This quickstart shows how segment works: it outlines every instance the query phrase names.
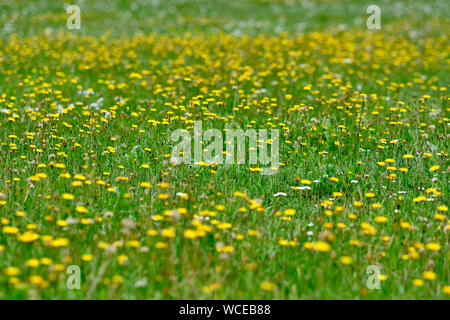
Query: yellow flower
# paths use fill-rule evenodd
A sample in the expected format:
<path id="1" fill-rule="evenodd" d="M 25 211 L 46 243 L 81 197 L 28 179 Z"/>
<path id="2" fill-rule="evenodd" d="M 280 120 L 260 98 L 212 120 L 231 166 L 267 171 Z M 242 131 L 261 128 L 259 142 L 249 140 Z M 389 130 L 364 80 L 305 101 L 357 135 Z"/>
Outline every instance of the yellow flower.
<path id="1" fill-rule="evenodd" d="M 121 255 L 116 259 L 118 259 L 118 263 L 121 265 L 123 265 L 127 263 L 128 261 L 128 257 L 125 255 Z"/>
<path id="2" fill-rule="evenodd" d="M 63 195 L 62 193 L 62 199 L 67 200 L 72 200 L 74 199 L 74 195 L 68 193 L 64 193 Z"/>
<path id="3" fill-rule="evenodd" d="M 387 280 L 388 276 L 387 278 L 387 275 L 383 274 L 380 274 L 378 278 L 379 278 L 380 281 L 383 281 Z"/>
<path id="4" fill-rule="evenodd" d="M 94 256 L 91 254 L 83 254 L 81 257 L 82 261 L 88 262 L 93 260 Z"/>
<path id="5" fill-rule="evenodd" d="M 146 188 L 150 188 L 151 186 L 151 184 L 147 182 L 142 182 L 140 185 L 141 187 Z"/>
<path id="6" fill-rule="evenodd" d="M 418 287 L 423 286 L 424 282 L 422 279 L 414 279 L 413 281 L 413 285 Z"/>
<path id="7" fill-rule="evenodd" d="M 185 238 L 190 239 L 195 239 L 197 236 L 197 232 L 195 230 L 189 229 L 187 229 L 183 231 L 183 234 Z"/>
<path id="8" fill-rule="evenodd" d="M 360 207 L 364 204 L 360 201 L 354 201 L 353 204 L 355 207 Z"/>
<path id="9" fill-rule="evenodd" d="M 216 248 L 217 252 L 222 253 L 230 253 L 234 251 L 234 247 L 229 245 L 225 246 L 216 246 Z"/>
<path id="10" fill-rule="evenodd" d="M 340 258 L 340 262 L 345 265 L 351 264 L 352 262 L 352 258 L 348 256 L 343 256 Z"/>
<path id="11" fill-rule="evenodd" d="M 225 222 L 223 223 L 221 223 L 217 225 L 217 228 L 222 229 L 228 229 L 232 227 L 233 226 L 229 223 Z"/>
<path id="12" fill-rule="evenodd" d="M 265 291 L 269 292 L 274 290 L 275 286 L 274 284 L 268 281 L 263 281 L 260 286 L 260 288 L 264 291 Z"/>
<path id="13" fill-rule="evenodd" d="M 401 221 L 400 224 L 401 227 L 405 229 L 409 229 L 411 226 L 411 224 L 410 223 L 405 221 Z"/>
<path id="14" fill-rule="evenodd" d="M 285 211 L 284 209 L 284 214 L 288 216 L 291 216 L 295 214 L 296 210 L 294 209 L 286 209 Z"/>
<path id="15" fill-rule="evenodd" d="M 42 287 L 46 287 L 48 286 L 48 282 L 44 280 L 41 276 L 35 275 L 31 276 L 29 278 L 30 283 L 31 283 L 37 286 Z"/>
<path id="16" fill-rule="evenodd" d="M 63 247 L 68 245 L 69 244 L 69 240 L 64 238 L 58 238 L 52 241 L 51 242 L 51 246 L 54 247 Z"/>
<path id="17" fill-rule="evenodd" d="M 220 284 L 219 282 L 216 282 L 212 283 L 212 284 L 208 286 L 204 286 L 202 289 L 203 292 L 205 293 L 209 293 L 214 291 L 218 289 L 219 287 L 220 289 Z"/>
<path id="18" fill-rule="evenodd" d="M 23 211 L 17 211 L 16 214 L 16 216 L 21 217 L 25 216 L 25 212 Z"/>
<path id="19" fill-rule="evenodd" d="M 140 246 L 140 242 L 137 240 L 130 240 L 129 241 L 128 240 L 126 244 L 129 248 L 130 247 L 136 248 Z"/>
<path id="20" fill-rule="evenodd" d="M 18 233 L 19 229 L 15 227 L 8 226 L 4 226 L 6 227 L 3 227 L 2 231 L 7 234 L 14 234 Z"/>
<path id="21" fill-rule="evenodd" d="M 362 224 L 361 222 L 361 227 L 364 233 L 370 235 L 374 235 L 376 231 L 374 227 L 371 225 L 365 222 L 363 222 Z"/>
<path id="22" fill-rule="evenodd" d="M 30 267 L 34 268 L 39 266 L 40 263 L 39 260 L 35 259 L 30 259 L 26 261 L 26 265 L 29 267 Z"/>
<path id="23" fill-rule="evenodd" d="M 86 177 L 81 174 L 75 174 L 73 178 L 77 180 L 82 180 L 82 181 L 86 180 Z"/>
<path id="24" fill-rule="evenodd" d="M 418 203 L 416 202 L 421 202 L 426 201 L 426 197 L 424 196 L 421 196 L 413 198 L 413 202 Z"/>
<path id="25" fill-rule="evenodd" d="M 441 247 L 442 246 L 438 243 L 430 243 L 426 244 L 426 249 L 433 251 L 439 251 Z"/>
<path id="26" fill-rule="evenodd" d="M 384 216 L 379 216 L 375 217 L 374 221 L 379 223 L 383 223 L 387 221 L 387 218 Z"/>
<path id="27" fill-rule="evenodd" d="M 15 276 L 20 274 L 20 269 L 16 267 L 10 266 L 11 267 L 7 267 L 4 271 L 5 274 L 9 276 Z"/>
<path id="28" fill-rule="evenodd" d="M 447 295 L 450 295 L 450 285 L 445 285 L 442 290 L 443 293 Z"/>
<path id="29" fill-rule="evenodd" d="M 27 242 L 32 242 L 38 239 L 39 237 L 39 235 L 35 233 L 26 231 L 28 232 L 23 233 L 22 235 L 18 236 L 19 241 L 29 243 Z"/>
<path id="30" fill-rule="evenodd" d="M 161 230 L 161 235 L 164 237 L 171 238 L 175 237 L 175 229 L 173 228 L 169 228 Z"/>
<path id="31" fill-rule="evenodd" d="M 83 206 L 76 206 L 76 211 L 79 213 L 86 213 L 89 211 Z"/>
<path id="32" fill-rule="evenodd" d="M 436 277 L 436 273 L 435 273 L 431 271 L 426 271 L 423 273 L 423 277 L 428 280 L 434 280 Z"/>
<path id="33" fill-rule="evenodd" d="M 433 166 L 429 169 L 431 173 L 432 172 L 433 172 L 439 169 L 441 167 L 439 165 L 435 165 Z"/>
<path id="34" fill-rule="evenodd" d="M 119 275 L 114 275 L 112 281 L 115 284 L 119 284 L 123 282 L 123 277 Z"/>
<path id="35" fill-rule="evenodd" d="M 104 242 L 105 241 L 100 241 L 98 244 L 98 248 L 102 249 L 106 249 L 108 247 L 108 243 Z"/>
<path id="36" fill-rule="evenodd" d="M 159 187 L 163 189 L 167 189 L 169 186 L 170 185 L 166 182 L 161 182 L 159 185 Z"/>
<path id="37" fill-rule="evenodd" d="M 327 252 L 331 250 L 331 245 L 326 242 L 322 241 L 318 241 L 313 243 L 313 248 L 315 251 L 322 252 Z"/>
<path id="38" fill-rule="evenodd" d="M 65 270 L 65 266 L 62 264 L 55 264 L 54 266 L 54 270 L 57 271 L 61 271 Z"/>
<path id="39" fill-rule="evenodd" d="M 67 222 L 64 220 L 58 220 L 57 223 L 58 226 L 63 226 L 61 227 L 67 226 Z"/>

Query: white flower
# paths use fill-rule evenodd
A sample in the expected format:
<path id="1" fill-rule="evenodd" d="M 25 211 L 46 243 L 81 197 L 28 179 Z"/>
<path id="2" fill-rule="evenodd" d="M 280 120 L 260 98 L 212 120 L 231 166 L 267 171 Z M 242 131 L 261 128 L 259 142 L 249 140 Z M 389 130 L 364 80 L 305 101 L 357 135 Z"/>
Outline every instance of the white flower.
<path id="1" fill-rule="evenodd" d="M 311 187 L 307 186 L 299 186 L 301 187 L 295 186 L 297 187 L 291 187 L 295 190 L 311 190 Z"/>
<path id="2" fill-rule="evenodd" d="M 283 192 L 278 192 L 273 195 L 274 197 L 283 196 L 287 196 L 287 194 Z"/>
<path id="3" fill-rule="evenodd" d="M 135 286 L 136 288 L 145 287 L 146 287 L 148 283 L 148 279 L 145 277 L 143 278 L 142 278 L 136 281 Z"/>

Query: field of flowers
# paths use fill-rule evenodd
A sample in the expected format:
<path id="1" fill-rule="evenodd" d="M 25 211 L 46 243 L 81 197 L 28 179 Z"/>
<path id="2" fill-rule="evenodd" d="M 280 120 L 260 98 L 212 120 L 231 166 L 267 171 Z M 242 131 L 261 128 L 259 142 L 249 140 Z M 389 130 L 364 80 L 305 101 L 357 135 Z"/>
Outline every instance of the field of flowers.
<path id="1" fill-rule="evenodd" d="M 77 1 L 81 9 L 81 30 L 71 30 L 66 27 L 67 12 L 62 1 L 17 1 L 0 2 L 0 299 L 450 299 L 449 239 L 449 68 L 449 3 L 445 1 L 380 1 L 382 29 L 370 30 L 366 27 L 367 1 L 297 1 L 293 0 L 205 1 Z M 170 161 L 172 150 L 171 132 L 180 128 L 192 131 L 194 121 L 202 121 L 203 128 L 279 129 L 279 170 L 273 175 L 260 175 L 260 165 L 176 164 Z"/>

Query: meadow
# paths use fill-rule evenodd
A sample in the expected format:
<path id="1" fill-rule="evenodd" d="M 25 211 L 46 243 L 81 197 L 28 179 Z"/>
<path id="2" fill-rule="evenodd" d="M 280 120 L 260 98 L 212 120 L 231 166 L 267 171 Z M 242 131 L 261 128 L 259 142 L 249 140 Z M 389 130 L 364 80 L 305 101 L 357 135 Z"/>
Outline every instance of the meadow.
<path id="1" fill-rule="evenodd" d="M 449 239 L 449 78 L 449 3 L 445 1 L 328 1 L 264 0 L 234 1 L 175 0 L 165 1 L 74 1 L 81 9 L 81 29 L 67 29 L 65 3 L 47 0 L 0 1 L 0 299 L 450 299 Z M 203 128 L 279 129 L 279 168 L 274 175 L 261 175 L 262 164 L 173 163 L 171 133 L 180 128 L 192 132 L 194 121 L 201 121 Z M 381 9 L 381 29 L 369 30 L 366 25 L 368 4 L 377 4 Z"/>

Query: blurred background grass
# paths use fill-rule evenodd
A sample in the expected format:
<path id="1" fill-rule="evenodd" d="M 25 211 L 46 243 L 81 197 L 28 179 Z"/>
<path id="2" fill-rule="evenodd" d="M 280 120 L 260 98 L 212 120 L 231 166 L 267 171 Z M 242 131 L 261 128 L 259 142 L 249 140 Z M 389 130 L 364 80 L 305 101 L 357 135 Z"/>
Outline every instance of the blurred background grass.
<path id="1" fill-rule="evenodd" d="M 441 32 L 448 32 L 449 18 L 449 1 L 435 0 L 420 1 L 414 0 L 389 1 L 345 0 L 255 0 L 238 1 L 234 0 L 115 0 L 82 0 L 69 2 L 49 0 L 2 0 L 0 4 L 0 37 L 4 38 L 11 34 L 22 36 L 57 32 L 66 29 L 66 20 L 68 16 L 65 10 L 70 5 L 78 5 L 81 9 L 81 29 L 72 31 L 82 34 L 94 35 L 109 34 L 113 36 L 132 35 L 144 33 L 210 33 L 225 32 L 233 35 L 278 34 L 282 33 L 293 34 L 326 29 L 346 29 L 350 27 L 366 28 L 367 7 L 372 4 L 380 5 L 382 28 L 386 28 L 400 20 L 413 24 L 419 29 L 424 29 L 424 23 L 432 18 L 439 18 L 442 23 Z"/>

